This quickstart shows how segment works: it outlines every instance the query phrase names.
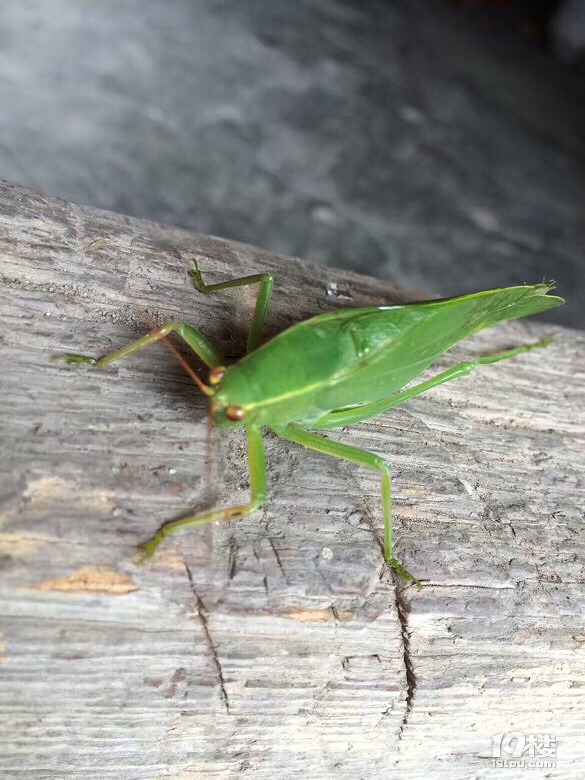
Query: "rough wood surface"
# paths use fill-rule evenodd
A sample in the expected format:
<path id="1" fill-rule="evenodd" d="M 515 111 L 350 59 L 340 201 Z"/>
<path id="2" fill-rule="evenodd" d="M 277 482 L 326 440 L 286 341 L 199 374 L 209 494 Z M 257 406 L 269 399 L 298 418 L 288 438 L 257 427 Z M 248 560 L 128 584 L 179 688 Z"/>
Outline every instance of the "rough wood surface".
<path id="1" fill-rule="evenodd" d="M 242 499 L 248 490 L 242 432 L 214 432 L 210 467 L 206 467 L 204 406 L 200 395 L 161 344 L 103 371 L 51 362 L 51 355 L 65 351 L 103 353 L 144 333 L 147 321 L 183 317 L 201 327 L 228 356 L 241 350 L 255 291 L 243 289 L 203 298 L 187 284 L 187 258 L 196 255 L 210 281 L 262 270 L 273 270 L 277 282 L 268 320 L 269 334 L 321 310 L 409 299 L 408 295 L 383 282 L 264 253 L 253 248 L 71 205 L 4 184 L 0 190 L 0 256 L 2 279 L 2 430 L 0 771 L 4 777 L 81 778 L 229 778 L 247 774 L 260 778 L 476 778 L 525 776 L 492 766 L 491 737 L 500 733 L 553 734 L 557 741 L 556 768 L 531 770 L 530 777 L 582 778 L 585 756 L 584 501 L 585 336 L 532 320 L 495 328 L 461 344 L 440 365 L 549 334 L 559 338 L 551 348 L 479 370 L 366 423 L 327 435 L 383 453 L 392 465 L 397 553 L 424 582 L 421 593 L 394 581 L 381 560 L 379 489 L 377 476 L 266 436 L 269 494 L 266 509 L 245 520 L 186 531 L 168 540 L 151 562 L 138 567 L 134 548 L 164 521 L 193 508 Z"/>

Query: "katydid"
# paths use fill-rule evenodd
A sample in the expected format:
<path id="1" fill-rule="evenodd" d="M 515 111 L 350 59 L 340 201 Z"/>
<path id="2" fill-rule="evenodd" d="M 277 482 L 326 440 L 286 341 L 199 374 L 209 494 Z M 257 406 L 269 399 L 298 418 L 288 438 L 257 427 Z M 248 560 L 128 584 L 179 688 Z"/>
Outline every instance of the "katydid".
<path id="1" fill-rule="evenodd" d="M 273 286 L 273 277 L 265 272 L 211 285 L 204 282 L 196 259 L 189 273 L 196 289 L 205 294 L 232 287 L 260 284 L 245 356 L 228 367 L 204 335 L 184 321 L 167 322 L 118 351 L 97 359 L 71 353 L 61 356 L 71 363 L 88 363 L 101 367 L 176 332 L 210 369 L 207 385 L 190 372 L 207 398 L 211 420 L 220 427 L 246 427 L 251 497 L 248 503 L 189 516 L 165 523 L 152 538 L 140 545 L 143 557 L 151 557 L 167 534 L 187 526 L 246 516 L 263 506 L 266 496 L 266 468 L 260 430 L 265 426 L 284 439 L 380 472 L 384 528 L 384 555 L 387 563 L 406 579 L 419 583 L 392 554 L 390 470 L 383 456 L 320 436 L 312 431 L 350 425 L 368 419 L 438 385 L 471 372 L 477 366 L 496 362 L 550 343 L 544 340 L 460 363 L 427 380 L 403 390 L 440 355 L 468 335 L 496 323 L 538 313 L 565 303 L 562 298 L 547 294 L 554 286 L 554 282 L 490 289 L 456 297 L 406 304 L 335 310 L 298 323 L 260 346 L 260 338 Z"/>

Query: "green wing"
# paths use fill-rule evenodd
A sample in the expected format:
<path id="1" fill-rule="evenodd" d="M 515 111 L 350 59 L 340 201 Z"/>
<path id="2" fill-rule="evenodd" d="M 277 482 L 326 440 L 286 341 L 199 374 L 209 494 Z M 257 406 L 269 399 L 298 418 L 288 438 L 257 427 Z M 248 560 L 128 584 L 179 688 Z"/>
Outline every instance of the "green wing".
<path id="1" fill-rule="evenodd" d="M 440 355 L 468 335 L 502 321 L 532 315 L 562 304 L 564 300 L 560 297 L 546 294 L 554 287 L 553 281 L 541 284 L 491 289 L 457 297 L 395 306 L 346 310 L 318 316 L 304 323 L 325 332 L 335 331 L 339 338 L 350 337 L 355 347 L 355 359 L 345 364 L 332 380 L 319 394 L 319 406 L 327 410 L 380 399 L 394 393 L 417 376 Z"/>

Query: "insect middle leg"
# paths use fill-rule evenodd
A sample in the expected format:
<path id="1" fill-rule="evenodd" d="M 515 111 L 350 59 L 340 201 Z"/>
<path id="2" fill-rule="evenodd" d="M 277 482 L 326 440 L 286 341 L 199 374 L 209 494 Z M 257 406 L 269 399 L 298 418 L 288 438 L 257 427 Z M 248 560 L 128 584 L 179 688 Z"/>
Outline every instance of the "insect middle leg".
<path id="1" fill-rule="evenodd" d="M 101 367 L 105 366 L 167 336 L 172 332 L 176 332 L 209 367 L 221 365 L 222 360 L 210 343 L 201 333 L 184 321 L 175 321 L 162 324 L 144 336 L 119 350 L 96 359 L 90 356 L 68 353 L 57 357 L 63 359 L 72 364 L 87 363 Z"/>
<path id="2" fill-rule="evenodd" d="M 328 440 L 314 433 L 306 431 L 293 425 L 285 426 L 273 426 L 272 430 L 281 437 L 322 453 L 334 456 L 354 463 L 378 470 L 381 475 L 381 487 L 384 524 L 384 555 L 387 562 L 394 569 L 406 580 L 413 581 L 420 589 L 420 583 L 392 554 L 392 527 L 390 470 L 384 458 L 368 451 L 349 445 Z"/>
<path id="3" fill-rule="evenodd" d="M 317 429 L 325 429 L 349 425 L 368 419 L 434 387 L 461 376 L 468 375 L 476 366 L 492 363 L 509 358 L 538 347 L 543 347 L 549 344 L 551 340 L 542 340 L 532 344 L 528 344 L 491 355 L 460 363 L 448 369 L 440 374 L 414 386 L 391 396 L 375 402 L 355 407 L 331 412 L 314 422 L 312 426 Z"/>
<path id="4" fill-rule="evenodd" d="M 222 520 L 229 520 L 246 516 L 263 506 L 266 496 L 266 472 L 265 459 L 260 430 L 254 426 L 247 426 L 246 430 L 247 434 L 251 500 L 246 504 L 211 511 L 181 518 L 168 522 L 161 526 L 155 535 L 139 546 L 143 559 L 151 557 L 163 539 L 175 531 L 193 525 L 197 525 Z"/>
<path id="5" fill-rule="evenodd" d="M 273 286 L 273 278 L 271 274 L 265 273 L 246 276 L 224 282 L 212 284 L 205 284 L 196 259 L 190 258 L 195 267 L 188 272 L 196 289 L 203 294 L 208 294 L 212 292 L 229 288 L 259 283 L 260 287 L 247 343 L 247 353 L 255 350 L 259 345 L 260 337 L 271 295 Z"/>

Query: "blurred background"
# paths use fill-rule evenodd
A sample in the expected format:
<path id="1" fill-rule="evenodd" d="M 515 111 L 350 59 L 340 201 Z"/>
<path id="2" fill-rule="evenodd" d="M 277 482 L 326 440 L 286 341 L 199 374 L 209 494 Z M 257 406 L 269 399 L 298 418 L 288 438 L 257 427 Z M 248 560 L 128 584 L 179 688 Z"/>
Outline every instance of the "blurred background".
<path id="1" fill-rule="evenodd" d="M 140 0 L 4 0 L 0 22 L 0 177 L 70 200 L 243 241 L 277 252 L 356 270 L 447 296 L 482 288 L 554 278 L 569 304 L 548 314 L 550 320 L 585 328 L 585 0 L 549 2 L 510 0 Z"/>

